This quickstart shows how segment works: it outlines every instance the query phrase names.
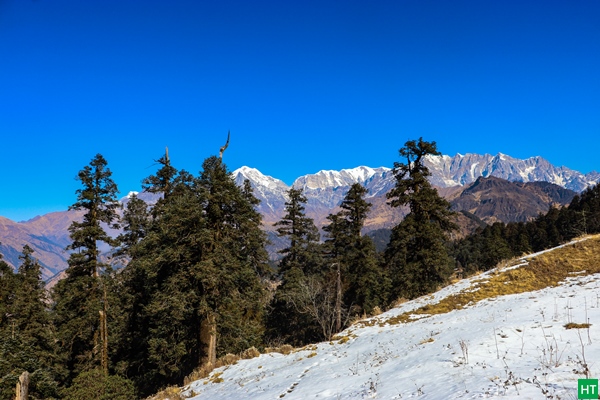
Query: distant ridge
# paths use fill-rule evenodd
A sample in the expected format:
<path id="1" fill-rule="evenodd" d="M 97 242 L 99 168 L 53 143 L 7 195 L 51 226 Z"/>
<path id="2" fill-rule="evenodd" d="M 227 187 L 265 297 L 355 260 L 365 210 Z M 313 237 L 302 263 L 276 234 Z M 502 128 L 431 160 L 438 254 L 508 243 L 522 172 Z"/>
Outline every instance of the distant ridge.
<path id="1" fill-rule="evenodd" d="M 548 182 L 576 192 L 581 192 L 590 186 L 597 184 L 600 180 L 600 174 L 594 171 L 587 174 L 583 174 L 563 166 L 559 167 L 554 166 L 542 157 L 531 157 L 523 160 L 514 158 L 499 152 L 495 157 L 489 154 L 482 155 L 474 154 L 456 155 L 452 157 L 446 155 L 438 156 L 428 156 L 424 164 L 433 172 L 430 180 L 433 185 L 441 187 L 462 186 L 472 183 L 482 176 L 487 177 L 492 176 L 515 182 Z"/>
<path id="2" fill-rule="evenodd" d="M 476 182 L 478 178 L 496 177 L 512 182 L 547 182 L 575 192 L 580 192 L 600 182 L 600 173 L 594 172 L 585 175 L 565 167 L 556 167 L 541 157 L 531 157 L 523 161 L 498 152 L 498 155 L 458 154 L 452 157 L 446 155 L 426 157 L 425 164 L 431 172 L 430 183 L 441 189 L 457 187 L 466 187 Z M 319 225 L 326 222 L 325 216 L 340 204 L 347 191 L 353 183 L 359 183 L 367 188 L 369 201 L 374 204 L 370 219 L 365 225 L 371 229 L 394 226 L 403 216 L 402 210 L 390 209 L 385 203 L 385 195 L 395 184 L 395 179 L 391 169 L 385 167 L 373 168 L 365 166 L 360 166 L 355 168 L 338 171 L 324 170 L 297 178 L 291 186 L 303 189 L 308 201 L 306 208 L 307 213 Z M 283 208 L 287 197 L 286 192 L 290 187 L 280 180 L 264 175 L 254 168 L 243 167 L 233 172 L 233 176 L 239 185 L 247 178 L 261 202 L 258 210 L 263 214 L 266 225 L 275 222 L 283 216 Z M 520 218 L 530 218 L 529 212 L 524 212 Z M 542 201 L 546 210 L 548 202 Z"/>
<path id="3" fill-rule="evenodd" d="M 600 173 L 594 172 L 585 175 L 565 167 L 555 167 L 541 157 L 536 156 L 522 161 L 500 153 L 496 156 L 472 154 L 428 157 L 425 162 L 432 174 L 430 180 L 447 199 L 458 202 L 455 209 L 464 209 L 488 222 L 499 221 L 525 220 L 545 211 L 552 203 L 567 204 L 569 194 L 558 189 L 563 188 L 579 192 L 600 181 Z M 303 188 L 308 201 L 306 212 L 320 228 L 327 223 L 326 217 L 330 212 L 335 212 L 351 185 L 357 181 L 368 189 L 367 200 L 373 204 L 363 232 L 393 228 L 404 216 L 407 210 L 388 207 L 385 195 L 396 183 L 391 168 L 361 166 L 350 169 L 321 171 L 296 178 L 293 187 Z M 81 214 L 72 210 L 46 214 L 24 222 L 15 222 L 0 216 L 0 251 L 8 263 L 16 267 L 19 262 L 18 257 L 24 244 L 29 244 L 34 250 L 34 255 L 43 266 L 43 276 L 46 281 L 66 268 L 67 253 L 64 249 L 70 243 L 68 228 L 74 219 L 80 218 Z M 233 171 L 232 175 L 239 186 L 245 179 L 249 180 L 255 195 L 261 202 L 257 210 L 262 214 L 264 226 L 275 244 L 270 250 L 274 255 L 281 242 L 274 234 L 273 224 L 283 217 L 289 186 L 279 179 L 262 174 L 259 170 L 245 166 Z M 461 197 L 461 193 L 481 177 L 495 177 L 514 182 L 545 182 L 558 186 L 547 188 L 548 192 L 530 187 L 525 194 L 523 187 L 496 182 L 495 189 L 488 193 L 485 206 L 473 197 L 476 190 L 472 189 Z M 144 192 L 138 196 L 149 203 L 154 203 L 160 196 Z M 129 201 L 130 193 L 120 200 L 124 205 Z M 484 194 L 477 192 L 480 200 Z"/>

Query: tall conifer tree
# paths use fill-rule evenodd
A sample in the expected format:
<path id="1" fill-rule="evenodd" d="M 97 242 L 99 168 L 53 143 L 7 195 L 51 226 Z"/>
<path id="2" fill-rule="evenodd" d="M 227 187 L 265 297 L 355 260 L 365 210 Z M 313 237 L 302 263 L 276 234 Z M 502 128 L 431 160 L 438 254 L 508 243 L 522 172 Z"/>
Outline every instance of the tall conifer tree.
<path id="1" fill-rule="evenodd" d="M 146 236 L 150 223 L 150 213 L 148 209 L 148 205 L 145 201 L 141 199 L 135 194 L 131 195 L 124 211 L 122 219 L 123 233 L 118 236 L 118 239 L 121 247 L 117 252 L 118 255 L 124 255 L 131 256 L 136 244 Z"/>
<path id="2" fill-rule="evenodd" d="M 341 211 L 335 214 L 330 214 L 327 219 L 332 222 L 323 229 L 328 233 L 329 238 L 326 242 L 329 254 L 340 271 L 344 295 L 344 303 L 348 312 L 355 314 L 372 313 L 374 306 L 384 306 L 388 282 L 378 262 L 376 250 L 371 238 L 360 234 L 372 205 L 365 200 L 367 189 L 356 182 L 349 190 L 340 206 Z"/>
<path id="3" fill-rule="evenodd" d="M 431 186 L 428 180 L 430 173 L 423 161 L 427 155 L 439 155 L 435 142 L 426 142 L 421 137 L 418 141 L 412 140 L 406 142 L 404 147 L 399 150 L 400 155 L 406 162 L 395 162 L 393 171 L 396 178 L 396 185 L 387 195 L 392 207 L 408 206 L 411 212 L 393 229 L 391 239 L 385 253 L 386 263 L 393 282 L 392 295 L 413 298 L 431 292 L 446 281 L 452 271 L 453 266 L 446 247 L 446 232 L 456 228 L 451 219 L 450 204 L 438 194 L 437 190 Z"/>
<path id="4" fill-rule="evenodd" d="M 69 209 L 84 211 L 82 222 L 74 221 L 69 228 L 72 244 L 67 248 L 73 251 L 69 257 L 66 277 L 57 283 L 53 292 L 55 323 L 60 346 L 65 352 L 64 356 L 71 379 L 81 372 L 101 365 L 106 370 L 108 344 L 106 338 L 107 325 L 106 321 L 108 308 L 106 287 L 108 276 L 101 276 L 101 272 L 108 267 L 100 258 L 100 242 L 113 246 L 117 243 L 104 229 L 103 224 L 112 228 L 118 228 L 118 217 L 117 210 L 120 206 L 117 197 L 117 186 L 111 178 L 112 174 L 103 155 L 97 154 L 90 163 L 79 172 L 77 177 L 83 187 L 76 191 L 77 200 Z"/>
<path id="5" fill-rule="evenodd" d="M 219 157 L 210 157 L 203 163 L 203 169 L 197 178 L 184 171 L 169 173 L 169 185 L 156 186 L 156 191 L 166 195 L 153 211 L 153 217 L 145 236 L 134 248 L 132 259 L 123 272 L 129 298 L 127 333 L 121 364 L 135 379 L 141 394 L 147 395 L 168 384 L 180 384 L 184 377 L 206 360 L 208 349 L 204 344 L 202 332 L 207 320 L 216 332 L 216 344 L 217 356 L 229 352 L 236 353 L 261 343 L 263 327 L 262 322 L 265 299 L 260 277 L 266 271 L 267 257 L 264 249 L 265 235 L 260 229 L 261 219 L 254 207 L 257 201 L 248 187 L 238 188 Z"/>
<path id="6" fill-rule="evenodd" d="M 287 238 L 289 242 L 288 246 L 279 252 L 284 255 L 279 264 L 279 273 L 284 274 L 292 268 L 299 268 L 303 273 L 308 274 L 314 272 L 314 260 L 310 259 L 315 255 L 315 248 L 319 240 L 319 234 L 313 220 L 305 215 L 305 206 L 307 199 L 304 195 L 302 189 L 291 188 L 287 193 L 289 197 L 289 201 L 285 203 L 286 215 L 279 221 L 275 224 L 278 236 Z"/>
<path id="7" fill-rule="evenodd" d="M 10 398 L 14 393 L 15 384 L 20 374 L 27 370 L 30 374 L 29 395 L 35 398 L 52 398 L 58 396 L 58 382 L 61 378 L 61 370 L 60 363 L 56 356 L 56 348 L 48 311 L 46 305 L 47 296 L 41 276 L 41 266 L 32 256 L 33 251 L 30 246 L 24 245 L 22 254 L 19 258 L 21 262 L 17 274 L 11 276 L 0 273 L 0 288 L 6 277 L 12 281 L 10 288 L 12 294 L 9 299 L 0 299 L 7 309 L 2 315 L 8 318 L 7 323 L 0 326 L 0 390 L 0 398 Z"/>
<path id="8" fill-rule="evenodd" d="M 286 215 L 275 224 L 279 236 L 288 239 L 289 245 L 279 252 L 285 256 L 280 260 L 278 271 L 281 281 L 272 301 L 268 318 L 269 336 L 271 340 L 284 341 L 291 344 L 300 345 L 323 339 L 325 335 L 320 332 L 329 331 L 318 326 L 324 325 L 324 321 L 318 322 L 316 316 L 317 312 L 311 312 L 305 305 L 313 298 L 321 298 L 321 290 L 323 262 L 320 255 L 321 251 L 318 243 L 319 233 L 312 219 L 305 215 L 305 205 L 307 201 L 301 189 L 292 188 L 288 191 L 289 201 L 285 203 L 286 209 Z"/>

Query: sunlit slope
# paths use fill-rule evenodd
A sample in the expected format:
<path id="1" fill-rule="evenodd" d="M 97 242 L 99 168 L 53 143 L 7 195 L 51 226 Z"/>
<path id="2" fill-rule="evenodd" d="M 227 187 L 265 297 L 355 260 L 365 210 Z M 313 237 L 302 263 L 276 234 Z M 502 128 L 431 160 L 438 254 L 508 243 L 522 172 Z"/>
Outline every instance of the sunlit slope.
<path id="1" fill-rule="evenodd" d="M 331 341 L 296 350 L 287 355 L 274 352 L 217 369 L 207 378 L 195 381 L 180 390 L 180 396 L 198 399 L 265 398 L 307 399 L 312 398 L 367 398 L 404 399 L 414 397 L 428 399 L 477 398 L 503 396 L 529 398 L 576 398 L 577 378 L 600 377 L 600 303 L 600 236 L 593 236 L 565 246 L 508 263 L 494 270 L 460 281 L 433 294 L 403 304 L 377 317 L 357 323 Z"/>

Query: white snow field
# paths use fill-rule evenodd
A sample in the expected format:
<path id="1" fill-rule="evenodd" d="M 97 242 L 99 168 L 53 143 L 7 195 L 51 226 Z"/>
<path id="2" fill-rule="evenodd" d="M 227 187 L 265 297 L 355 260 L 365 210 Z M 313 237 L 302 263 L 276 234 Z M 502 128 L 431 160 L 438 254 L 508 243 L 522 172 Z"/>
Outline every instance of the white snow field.
<path id="1" fill-rule="evenodd" d="M 574 274 L 558 286 L 521 294 L 492 297 L 458 310 L 436 315 L 416 315 L 413 322 L 391 324 L 384 321 L 461 291 L 477 290 L 477 284 L 502 271 L 493 270 L 458 282 L 432 295 L 411 301 L 369 320 L 354 325 L 338 335 L 338 339 L 313 345 L 286 355 L 271 353 L 214 370 L 208 378 L 193 382 L 182 389 L 182 396 L 197 399 L 352 399 L 368 398 L 387 399 L 472 399 L 497 397 L 527 399 L 577 399 L 577 382 L 583 378 L 587 363 L 590 378 L 600 378 L 600 275 Z M 565 329 L 566 323 L 591 323 L 591 328 Z M 524 266 L 532 255 L 516 263 Z"/>

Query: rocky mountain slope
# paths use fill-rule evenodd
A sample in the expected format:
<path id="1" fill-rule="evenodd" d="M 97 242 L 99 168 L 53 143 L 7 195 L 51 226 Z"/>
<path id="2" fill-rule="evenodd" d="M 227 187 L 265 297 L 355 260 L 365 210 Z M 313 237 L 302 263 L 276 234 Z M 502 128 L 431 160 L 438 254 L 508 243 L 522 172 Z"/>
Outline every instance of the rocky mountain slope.
<path id="1" fill-rule="evenodd" d="M 568 204 L 576 194 L 574 191 L 546 182 L 512 182 L 492 176 L 486 178 L 481 177 L 460 192 L 459 196 L 451 201 L 454 210 L 470 212 L 487 223 L 500 222 L 525 222 L 548 210 L 551 206 Z"/>
<path id="2" fill-rule="evenodd" d="M 47 280 L 67 267 L 68 253 L 64 250 L 70 243 L 68 228 L 72 221 L 81 217 L 82 213 L 76 211 L 53 212 L 27 221 L 18 223 L 0 216 L 0 249 L 5 261 L 14 266 L 20 265 L 19 258 L 24 245 L 27 244 L 34 249 L 34 255 L 43 266 L 42 273 L 43 280 Z"/>

